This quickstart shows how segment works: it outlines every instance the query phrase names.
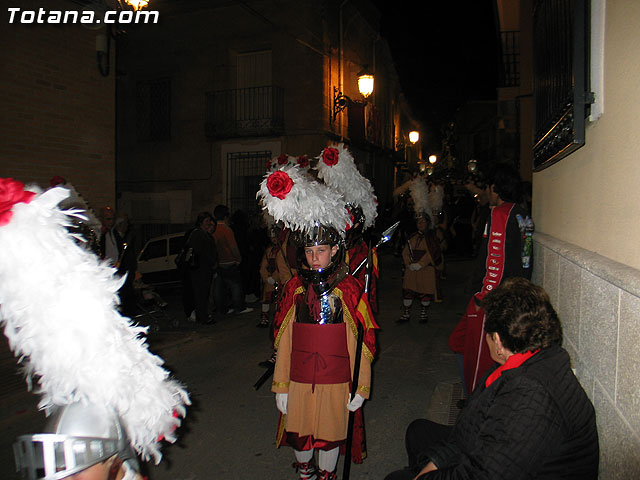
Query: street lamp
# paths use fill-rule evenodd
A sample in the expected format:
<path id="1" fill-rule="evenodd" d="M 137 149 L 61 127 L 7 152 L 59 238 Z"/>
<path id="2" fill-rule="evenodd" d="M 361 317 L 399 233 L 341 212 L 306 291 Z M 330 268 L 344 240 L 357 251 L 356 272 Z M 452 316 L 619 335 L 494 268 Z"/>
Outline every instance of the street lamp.
<path id="1" fill-rule="evenodd" d="M 358 75 L 358 87 L 360 94 L 364 97 L 365 101 L 360 103 L 365 103 L 367 98 L 372 94 L 374 87 L 374 75 L 363 69 Z M 333 88 L 334 93 L 333 96 L 333 108 L 332 117 L 334 121 L 339 113 L 346 109 L 350 103 L 356 102 L 346 95 L 343 94 L 335 85 Z"/>
<path id="2" fill-rule="evenodd" d="M 437 156 L 433 154 L 428 157 L 429 163 L 433 166 L 437 161 Z"/>
<path id="3" fill-rule="evenodd" d="M 118 4 L 119 4 L 122 10 L 127 9 L 126 5 L 135 11 L 138 11 L 142 9 L 147 7 L 149 3 L 149 0 L 118 0 Z"/>
<path id="4" fill-rule="evenodd" d="M 358 76 L 358 87 L 359 91 L 365 99 L 369 97 L 372 93 L 374 88 L 374 77 L 372 74 L 362 71 Z"/>
<path id="5" fill-rule="evenodd" d="M 417 143 L 419 141 L 420 135 L 418 131 L 410 131 L 409 134 L 409 141 L 413 144 Z"/>

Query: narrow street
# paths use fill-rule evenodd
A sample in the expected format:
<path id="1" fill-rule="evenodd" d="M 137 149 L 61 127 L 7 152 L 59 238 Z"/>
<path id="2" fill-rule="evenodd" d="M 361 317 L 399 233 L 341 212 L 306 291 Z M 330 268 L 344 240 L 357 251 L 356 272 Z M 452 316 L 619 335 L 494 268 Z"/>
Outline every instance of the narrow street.
<path id="1" fill-rule="evenodd" d="M 193 480 L 261 478 L 277 480 L 297 478 L 291 466 L 294 458 L 290 448 L 275 449 L 274 442 L 278 415 L 269 381 L 257 391 L 252 386 L 265 370 L 257 364 L 271 355 L 267 330 L 257 328 L 259 304 L 253 313 L 222 318 L 214 325 L 193 327 L 183 324 L 178 331 L 163 330 L 150 336 L 151 350 L 163 357 L 168 368 L 189 388 L 193 402 L 175 445 L 164 447 L 165 457 L 159 466 L 148 466 L 149 480 Z M 381 328 L 378 337 L 379 353 L 373 368 L 372 398 L 364 406 L 368 456 L 362 465 L 352 465 L 351 479 L 381 479 L 390 471 L 405 465 L 404 431 L 411 420 L 424 416 L 445 424 L 455 418 L 455 400 L 459 382 L 455 358 L 447 346 L 447 336 L 458 320 L 466 302 L 465 285 L 473 262 L 467 259 L 449 258 L 443 288 L 444 302 L 432 305 L 428 325 L 418 324 L 419 307 L 414 302 L 411 323 L 398 325 L 394 322 L 401 312 L 401 260 L 388 251 L 380 254 L 379 311 L 377 320 Z M 5 339 L 0 354 L 0 424 L 4 433 L 0 450 L 0 479 L 14 479 L 11 445 L 17 435 L 36 431 L 44 421 L 44 415 L 35 412 L 36 396 L 27 393 L 24 383 L 15 374 L 15 361 L 10 358 Z M 180 299 L 177 292 L 165 292 L 170 312 L 180 317 Z M 339 479 L 342 471 L 342 458 L 338 466 Z"/>

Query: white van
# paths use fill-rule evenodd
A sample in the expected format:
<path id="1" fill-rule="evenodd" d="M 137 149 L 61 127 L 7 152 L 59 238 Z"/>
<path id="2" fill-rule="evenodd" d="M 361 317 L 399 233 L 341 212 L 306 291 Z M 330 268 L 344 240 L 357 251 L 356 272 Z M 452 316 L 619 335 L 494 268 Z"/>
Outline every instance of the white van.
<path id="1" fill-rule="evenodd" d="M 142 275 L 142 281 L 148 284 L 157 284 L 162 283 L 175 282 L 180 280 L 175 262 L 175 258 L 182 248 L 185 241 L 185 232 L 181 232 L 155 237 L 148 240 L 138 255 L 137 264 L 137 271 Z"/>

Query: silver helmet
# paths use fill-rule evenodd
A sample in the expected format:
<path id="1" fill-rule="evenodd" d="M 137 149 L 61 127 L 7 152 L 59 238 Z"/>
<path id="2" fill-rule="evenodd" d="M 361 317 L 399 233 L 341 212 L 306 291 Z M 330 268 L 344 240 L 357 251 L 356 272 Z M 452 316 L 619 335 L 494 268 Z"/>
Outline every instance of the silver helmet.
<path id="1" fill-rule="evenodd" d="M 83 402 L 77 402 L 63 407 L 55 407 L 43 433 L 20 436 L 14 444 L 14 453 L 17 470 L 25 480 L 56 480 L 63 479 L 82 471 L 117 454 L 122 461 L 129 461 L 128 466 L 137 470 L 137 462 L 129 441 L 117 415 L 102 407 Z"/>

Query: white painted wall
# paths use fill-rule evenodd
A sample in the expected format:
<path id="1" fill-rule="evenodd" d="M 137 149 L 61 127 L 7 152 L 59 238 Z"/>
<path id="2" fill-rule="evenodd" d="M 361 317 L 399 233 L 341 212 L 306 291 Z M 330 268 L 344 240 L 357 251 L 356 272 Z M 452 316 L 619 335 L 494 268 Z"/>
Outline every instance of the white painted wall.
<path id="1" fill-rule="evenodd" d="M 586 145 L 566 158 L 546 169 L 533 175 L 533 213 L 537 231 L 578 246 L 634 268 L 640 269 L 640 120 L 640 2 L 636 0 L 609 0 L 604 2 L 604 49 L 603 82 L 606 107 L 598 120 L 587 125 Z"/>

